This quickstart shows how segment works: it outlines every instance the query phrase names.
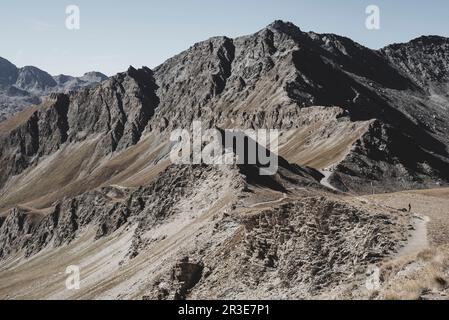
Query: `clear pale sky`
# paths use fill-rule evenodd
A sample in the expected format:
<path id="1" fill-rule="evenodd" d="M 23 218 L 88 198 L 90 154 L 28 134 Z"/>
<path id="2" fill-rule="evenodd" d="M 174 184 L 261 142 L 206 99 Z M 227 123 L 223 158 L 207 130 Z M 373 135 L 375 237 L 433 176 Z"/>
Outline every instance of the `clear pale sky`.
<path id="1" fill-rule="evenodd" d="M 280 19 L 293 22 L 304 31 L 334 33 L 346 36 L 366 46 L 376 49 L 395 42 L 404 42 L 421 35 L 440 35 L 449 37 L 449 0 L 429 0 L 425 1 L 409 0 L 286 0 L 162 0 L 158 1 L 144 0 L 2 0 L 0 4 L 0 55 L 18 66 L 34 65 L 54 75 L 61 73 L 75 75 L 94 70 L 110 75 L 126 70 L 129 65 L 155 67 L 170 57 L 211 36 L 224 35 L 231 37 L 253 33 L 261 29 L 276 19 Z M 372 31 L 365 28 L 365 8 L 371 4 L 379 5 L 381 12 L 381 30 Z M 65 10 L 67 5 L 78 5 L 80 9 L 80 30 L 71 31 L 65 28 L 66 15 Z"/>

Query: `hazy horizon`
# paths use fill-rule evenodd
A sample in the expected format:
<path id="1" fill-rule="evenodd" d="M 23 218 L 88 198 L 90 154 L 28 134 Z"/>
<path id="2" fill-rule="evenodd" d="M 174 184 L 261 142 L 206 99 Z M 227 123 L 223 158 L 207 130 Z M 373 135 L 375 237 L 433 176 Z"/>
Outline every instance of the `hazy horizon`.
<path id="1" fill-rule="evenodd" d="M 252 0 L 241 3 L 233 1 L 207 3 L 197 0 L 181 3 L 171 0 L 163 3 L 150 1 L 136 1 L 124 3 L 116 1 L 58 1 L 46 0 L 34 3 L 22 0 L 1 4 L 0 19 L 1 36 L 8 45 L 0 50 L 0 56 L 20 67 L 33 65 L 54 75 L 63 74 L 78 76 L 90 71 L 99 71 L 109 76 L 126 70 L 130 64 L 136 67 L 146 66 L 153 68 L 174 55 L 181 52 L 197 42 L 203 41 L 213 36 L 226 36 L 234 38 L 256 32 L 276 20 L 290 21 L 306 32 L 333 33 L 344 36 L 372 49 L 378 49 L 389 44 L 409 41 L 422 35 L 449 36 L 449 29 L 446 14 L 449 10 L 449 3 L 443 0 L 435 0 L 425 3 L 409 3 L 405 0 L 391 1 L 383 0 L 375 1 L 349 0 L 342 4 L 327 0 L 316 3 L 312 1 L 275 1 L 271 0 L 257 1 Z M 365 26 L 366 16 L 365 9 L 370 3 L 380 7 L 381 30 L 368 30 Z M 80 8 L 80 30 L 69 30 L 65 27 L 66 7 L 74 4 Z"/>

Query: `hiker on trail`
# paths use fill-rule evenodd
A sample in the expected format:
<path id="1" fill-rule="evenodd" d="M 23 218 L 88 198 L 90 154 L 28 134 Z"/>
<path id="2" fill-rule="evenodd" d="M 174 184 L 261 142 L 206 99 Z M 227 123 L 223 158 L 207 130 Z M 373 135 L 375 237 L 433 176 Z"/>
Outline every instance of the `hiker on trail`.
<path id="1" fill-rule="evenodd" d="M 411 212 L 411 204 L 409 204 L 408 209 L 409 207 L 408 211 Z"/>

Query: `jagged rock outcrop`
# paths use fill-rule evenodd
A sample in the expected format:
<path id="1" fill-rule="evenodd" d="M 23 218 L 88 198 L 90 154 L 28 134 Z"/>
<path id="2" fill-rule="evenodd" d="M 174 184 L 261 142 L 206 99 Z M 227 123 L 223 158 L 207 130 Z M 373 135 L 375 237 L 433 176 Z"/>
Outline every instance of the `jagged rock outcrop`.
<path id="1" fill-rule="evenodd" d="M 392 192 L 399 189 L 415 189 L 424 185 L 435 186 L 442 185 L 449 180 L 449 165 L 445 159 L 417 145 L 416 140 L 397 129 L 377 121 L 370 125 L 369 131 L 360 139 L 356 143 L 351 152 L 342 162 L 337 165 L 336 172 L 330 179 L 342 191 L 373 193 Z"/>
<path id="2" fill-rule="evenodd" d="M 432 85 L 448 84 L 449 80 L 449 39 L 444 37 L 436 36 L 423 36 L 404 44 L 396 44 L 390 45 L 382 49 L 381 53 L 387 57 L 391 61 L 393 65 L 397 67 L 425 89 L 433 89 Z"/>
<path id="3" fill-rule="evenodd" d="M 37 161 L 39 157 L 56 151 L 67 138 L 67 113 L 69 101 L 69 96 L 62 94 L 52 96 L 48 102 L 52 106 L 34 111 L 27 119 L 23 119 L 23 123 L 18 126 L 9 132 L 0 132 L 0 138 L 1 142 L 0 151 L 0 156 L 2 164 L 0 185 L 13 175 L 17 175 L 32 163 Z"/>
<path id="4" fill-rule="evenodd" d="M 185 300 L 187 296 L 195 286 L 202 278 L 204 267 L 201 262 L 190 262 L 188 256 L 183 258 L 173 267 L 169 282 L 170 283 L 157 281 L 155 285 L 158 294 L 157 299 L 160 300 Z M 155 298 L 150 296 L 144 296 L 143 299 L 148 300 Z"/>
<path id="5" fill-rule="evenodd" d="M 105 142 L 104 147 L 112 151 L 123 149 L 137 143 L 159 103 L 159 99 L 155 94 L 156 86 L 151 69 L 145 68 L 137 70 L 131 67 L 127 71 L 111 78 L 103 85 L 95 89 L 81 92 L 73 96 L 68 112 L 69 140 L 73 142 L 81 140 L 92 134 L 104 133 Z"/>
<path id="6" fill-rule="evenodd" d="M 172 262 L 169 268 L 156 279 L 146 295 L 145 299 L 174 299 L 178 298 L 197 299 L 221 299 L 226 298 L 243 299 L 249 296 L 260 299 L 296 299 L 317 297 L 331 287 L 345 290 L 345 284 L 349 280 L 363 279 L 368 266 L 375 263 L 396 250 L 402 238 L 402 234 L 409 226 L 404 214 L 398 213 L 392 216 L 388 214 L 372 212 L 324 197 L 313 197 L 291 202 L 251 214 L 234 214 L 223 218 L 217 225 L 209 241 L 197 243 L 197 247 L 188 251 L 188 257 Z M 216 243 L 222 237 L 225 230 L 230 231 L 225 241 Z M 346 290 L 355 289 L 349 285 Z"/>
<path id="7" fill-rule="evenodd" d="M 152 72 L 146 68 L 138 70 L 131 68 L 127 72 L 117 75 L 98 88 L 70 94 L 52 94 L 41 108 L 33 109 L 30 115 L 25 113 L 20 118 L 12 120 L 16 126 L 10 131 L 0 129 L 0 160 L 2 164 L 0 186 L 10 177 L 19 174 L 25 169 L 32 165 L 37 164 L 42 156 L 47 156 L 57 151 L 65 143 L 75 143 L 100 135 L 100 141 L 97 146 L 97 151 L 104 156 L 116 151 L 137 144 L 149 120 L 158 104 L 158 99 L 155 94 L 156 86 L 152 77 Z M 2 125 L 7 128 L 10 122 L 6 121 Z"/>

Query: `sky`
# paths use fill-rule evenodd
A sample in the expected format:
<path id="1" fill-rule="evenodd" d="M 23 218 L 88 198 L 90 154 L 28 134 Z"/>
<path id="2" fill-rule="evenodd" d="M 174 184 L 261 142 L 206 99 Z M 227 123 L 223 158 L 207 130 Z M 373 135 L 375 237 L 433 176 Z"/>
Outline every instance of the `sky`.
<path id="1" fill-rule="evenodd" d="M 81 75 L 88 71 L 99 71 L 109 75 L 126 70 L 129 65 L 155 67 L 172 56 L 209 37 L 225 35 L 231 37 L 255 33 L 277 19 L 293 22 L 304 31 L 313 31 L 321 33 L 334 33 L 348 37 L 368 47 L 376 49 L 392 43 L 405 42 L 422 35 L 439 35 L 449 37 L 449 0 L 368 0 L 221 0 L 126 0 L 2 0 L 0 4 L 0 56 L 19 66 L 34 65 L 54 75 L 60 74 Z M 365 26 L 366 15 L 365 10 L 368 5 L 377 5 L 380 10 L 380 30 L 368 30 Z M 69 30 L 66 26 L 66 7 L 70 5 L 77 5 L 80 11 L 80 30 Z"/>

